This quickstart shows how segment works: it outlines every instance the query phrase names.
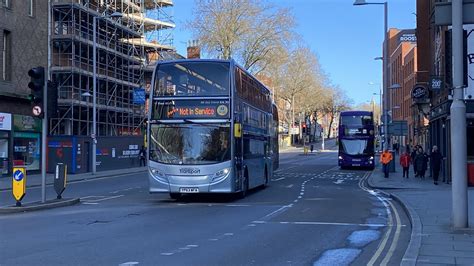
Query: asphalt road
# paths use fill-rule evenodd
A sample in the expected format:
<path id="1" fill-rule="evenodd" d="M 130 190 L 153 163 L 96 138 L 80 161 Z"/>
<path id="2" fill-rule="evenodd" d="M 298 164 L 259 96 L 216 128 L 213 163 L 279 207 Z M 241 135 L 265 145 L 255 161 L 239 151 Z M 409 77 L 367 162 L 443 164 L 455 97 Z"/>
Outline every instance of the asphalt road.
<path id="1" fill-rule="evenodd" d="M 0 216 L 0 265 L 247 265 L 358 265 L 377 264 L 399 265 L 408 244 L 411 228 L 403 209 L 394 202 L 367 188 L 364 181 L 370 172 L 361 170 L 340 170 L 337 166 L 337 152 L 324 152 L 305 156 L 295 152 L 281 153 L 280 169 L 273 177 L 269 187 L 252 191 L 244 200 L 225 196 L 213 197 L 207 196 L 187 197 L 180 201 L 170 200 L 167 195 L 148 195 L 147 180 L 143 173 L 70 184 L 65 193 L 66 197 L 81 197 L 81 205 L 41 211 Z M 31 189 L 28 194 L 32 198 L 39 196 L 39 189 Z M 0 200 L 7 200 L 11 192 L 1 192 Z"/>

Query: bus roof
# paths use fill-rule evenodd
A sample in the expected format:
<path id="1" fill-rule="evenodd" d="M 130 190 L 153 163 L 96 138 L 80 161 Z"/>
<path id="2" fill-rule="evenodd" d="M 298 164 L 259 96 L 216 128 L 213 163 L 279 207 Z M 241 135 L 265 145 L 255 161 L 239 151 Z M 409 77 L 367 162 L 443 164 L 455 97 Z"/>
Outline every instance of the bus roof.
<path id="1" fill-rule="evenodd" d="M 340 114 L 340 116 L 344 116 L 361 115 L 370 115 L 374 114 L 370 111 L 365 111 L 356 110 L 352 111 L 342 111 Z"/>

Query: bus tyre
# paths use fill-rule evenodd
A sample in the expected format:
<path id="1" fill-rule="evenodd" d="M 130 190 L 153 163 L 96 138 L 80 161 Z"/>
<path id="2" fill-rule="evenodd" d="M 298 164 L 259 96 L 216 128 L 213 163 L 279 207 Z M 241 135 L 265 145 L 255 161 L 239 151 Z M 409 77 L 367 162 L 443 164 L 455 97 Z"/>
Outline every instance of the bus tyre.
<path id="1" fill-rule="evenodd" d="M 179 193 L 171 193 L 169 194 L 171 199 L 177 200 L 181 199 L 182 195 Z"/>

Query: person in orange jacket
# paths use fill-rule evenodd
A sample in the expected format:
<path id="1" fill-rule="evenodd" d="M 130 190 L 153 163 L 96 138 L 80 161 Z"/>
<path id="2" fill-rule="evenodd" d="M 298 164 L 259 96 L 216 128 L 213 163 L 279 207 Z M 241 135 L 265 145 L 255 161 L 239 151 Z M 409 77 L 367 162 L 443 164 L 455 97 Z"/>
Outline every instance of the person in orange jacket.
<path id="1" fill-rule="evenodd" d="M 406 150 L 400 157 L 400 165 L 402 166 L 403 170 L 403 177 L 409 178 L 409 168 L 411 160 L 410 156 Z"/>
<path id="2" fill-rule="evenodd" d="M 382 166 L 385 178 L 388 178 L 389 176 L 389 170 L 388 166 L 390 162 L 391 162 L 393 158 L 391 153 L 386 149 L 385 149 L 381 155 L 380 157 L 380 161 L 382 164 Z"/>

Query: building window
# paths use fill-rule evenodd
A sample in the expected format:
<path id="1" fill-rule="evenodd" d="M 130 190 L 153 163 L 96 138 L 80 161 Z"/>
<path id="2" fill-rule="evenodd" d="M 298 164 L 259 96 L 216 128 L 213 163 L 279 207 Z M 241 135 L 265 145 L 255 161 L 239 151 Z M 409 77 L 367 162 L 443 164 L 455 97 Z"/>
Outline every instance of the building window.
<path id="1" fill-rule="evenodd" d="M 11 80 L 11 33 L 8 31 L 4 30 L 3 32 L 3 36 L 2 45 L 3 43 L 2 50 L 2 71 L 1 76 L 2 80 L 7 81 Z"/>
<path id="2" fill-rule="evenodd" d="M 28 15 L 32 17 L 33 15 L 34 17 L 34 8 L 35 0 L 29 0 L 29 6 Z"/>
<path id="3" fill-rule="evenodd" d="M 12 0 L 0 0 L 0 4 L 1 3 L 3 7 L 10 8 L 11 8 L 11 4 L 10 1 Z"/>

